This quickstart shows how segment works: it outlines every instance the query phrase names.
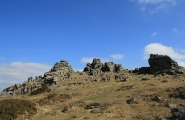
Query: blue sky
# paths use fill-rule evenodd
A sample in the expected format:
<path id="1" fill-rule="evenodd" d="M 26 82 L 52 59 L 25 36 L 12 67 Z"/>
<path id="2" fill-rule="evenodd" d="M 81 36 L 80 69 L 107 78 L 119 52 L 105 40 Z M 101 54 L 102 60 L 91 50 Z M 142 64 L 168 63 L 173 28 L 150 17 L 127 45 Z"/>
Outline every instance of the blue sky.
<path id="1" fill-rule="evenodd" d="M 111 61 L 122 64 L 124 68 L 132 69 L 137 67 L 148 66 L 148 55 L 152 53 L 166 54 L 176 60 L 180 65 L 185 67 L 185 6 L 185 0 L 102 0 L 23 0 L 1 0 L 0 3 L 0 85 L 4 87 L 17 83 L 21 83 L 29 77 L 42 74 L 47 71 L 57 62 L 61 60 L 68 60 L 69 64 L 76 70 L 83 69 L 86 65 L 87 62 L 91 62 L 94 57 L 101 58 L 103 62 L 107 61 Z"/>

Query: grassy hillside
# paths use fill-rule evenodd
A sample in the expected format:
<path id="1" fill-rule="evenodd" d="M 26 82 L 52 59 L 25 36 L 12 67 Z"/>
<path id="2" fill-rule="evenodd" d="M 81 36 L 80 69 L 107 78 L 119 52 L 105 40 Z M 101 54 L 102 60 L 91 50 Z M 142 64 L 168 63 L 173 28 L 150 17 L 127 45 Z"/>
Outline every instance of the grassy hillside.
<path id="1" fill-rule="evenodd" d="M 19 95 L 6 98 L 0 97 L 1 101 L 5 99 L 15 99 L 28 100 L 36 104 L 37 111 L 38 112 L 29 119 L 36 120 L 74 120 L 72 119 L 81 120 L 159 120 L 160 118 L 164 118 L 174 120 L 173 116 L 171 112 L 171 108 L 176 107 L 181 108 L 185 108 L 185 99 L 182 99 L 180 95 L 181 92 L 185 92 L 185 79 L 184 75 L 177 77 L 170 75 L 159 76 L 147 75 L 139 75 L 135 74 L 123 73 L 129 78 L 125 81 L 121 80 L 114 81 L 114 76 L 112 73 L 110 82 L 92 82 L 85 79 L 89 76 L 77 74 L 71 74 L 72 79 L 65 80 L 61 80 L 59 84 L 54 86 L 50 86 L 51 91 L 40 94 L 34 95 L 27 94 L 23 95 Z M 99 78 L 99 76 L 96 77 Z"/>

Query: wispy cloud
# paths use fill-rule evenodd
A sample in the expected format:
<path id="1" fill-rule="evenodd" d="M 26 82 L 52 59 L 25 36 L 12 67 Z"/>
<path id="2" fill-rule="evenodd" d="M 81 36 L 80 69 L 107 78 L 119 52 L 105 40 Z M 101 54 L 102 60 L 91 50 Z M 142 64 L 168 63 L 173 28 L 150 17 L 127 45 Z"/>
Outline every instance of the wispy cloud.
<path id="1" fill-rule="evenodd" d="M 151 13 L 151 14 L 156 13 L 160 11 L 166 11 L 175 6 L 176 6 L 177 2 L 177 0 L 129 0 L 132 1 L 136 2 L 141 6 L 140 10 L 141 8 L 141 11 L 143 11 Z"/>
<path id="2" fill-rule="evenodd" d="M 0 92 L 6 85 L 6 87 L 13 84 L 17 83 L 21 83 L 25 80 L 27 80 L 27 78 L 31 76 L 34 77 L 39 75 L 43 75 L 43 74 L 51 69 L 51 67 L 52 66 L 38 63 L 30 63 L 16 62 L 12 62 L 14 63 L 6 64 L 1 64 L 0 67 Z"/>
<path id="3" fill-rule="evenodd" d="M 92 63 L 92 62 L 95 57 L 83 57 L 81 60 L 82 63 Z"/>
<path id="4" fill-rule="evenodd" d="M 152 33 L 151 36 L 156 36 L 158 33 L 156 31 Z"/>
<path id="5" fill-rule="evenodd" d="M 176 28 L 172 28 L 174 29 L 171 31 L 175 32 L 179 32 L 180 31 Z"/>
<path id="6" fill-rule="evenodd" d="M 110 55 L 110 57 L 116 60 L 119 60 L 124 58 L 124 55 L 122 54 L 114 54 Z"/>
<path id="7" fill-rule="evenodd" d="M 176 0 L 139 0 L 137 1 L 141 4 L 147 4 L 154 5 L 163 4 L 167 4 L 168 3 L 169 4 L 176 5 Z"/>
<path id="8" fill-rule="evenodd" d="M 179 65 L 185 67 L 185 54 L 180 53 L 172 47 L 170 46 L 166 46 L 160 43 L 152 43 L 150 44 L 146 46 L 145 45 L 144 52 L 144 58 L 147 59 L 149 58 L 149 54 L 158 54 L 167 55 L 171 57 L 173 59 L 177 61 Z"/>

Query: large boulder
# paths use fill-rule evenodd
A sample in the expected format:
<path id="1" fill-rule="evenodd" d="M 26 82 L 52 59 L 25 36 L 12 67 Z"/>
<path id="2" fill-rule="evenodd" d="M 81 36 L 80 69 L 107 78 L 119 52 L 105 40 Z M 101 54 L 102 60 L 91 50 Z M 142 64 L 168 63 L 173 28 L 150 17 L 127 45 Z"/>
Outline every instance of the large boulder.
<path id="1" fill-rule="evenodd" d="M 68 78 L 68 74 L 73 72 L 73 71 L 72 67 L 68 64 L 68 61 L 64 60 L 59 61 L 61 62 L 57 62 L 51 70 L 51 71 L 45 73 L 43 78 L 45 82 L 45 83 L 54 84 L 52 83 L 56 84 L 56 79 L 53 78 L 57 78 L 57 82 L 58 80 L 59 79 L 63 79 Z"/>
<path id="2" fill-rule="evenodd" d="M 149 59 L 148 60 L 150 66 L 149 71 L 149 72 L 153 74 L 164 73 L 171 74 L 180 73 L 184 73 L 180 70 L 181 68 L 182 67 L 178 66 L 177 62 L 176 62 L 169 57 L 170 56 L 165 55 L 151 54 Z"/>
<path id="3" fill-rule="evenodd" d="M 68 61 L 64 60 L 59 61 L 61 62 L 57 62 L 51 70 L 51 72 L 60 71 L 68 70 L 66 71 L 68 72 L 72 72 L 73 70 L 71 66 L 69 64 L 68 66 Z"/>
<path id="4" fill-rule="evenodd" d="M 169 56 L 165 55 L 151 54 L 150 55 L 150 59 L 149 57 L 148 62 L 150 66 L 148 67 L 134 68 L 136 69 L 132 70 L 132 73 L 145 74 L 160 74 L 164 73 L 172 75 L 177 74 L 183 74 L 184 70 L 184 68 L 178 65 L 176 61 L 172 60 Z"/>
<path id="5" fill-rule="evenodd" d="M 124 70 L 122 66 L 122 64 L 115 64 L 114 67 L 114 72 L 120 72 Z"/>
<path id="6" fill-rule="evenodd" d="M 105 62 L 103 69 L 103 71 L 108 72 L 114 72 L 114 70 L 115 64 L 112 62 Z"/>

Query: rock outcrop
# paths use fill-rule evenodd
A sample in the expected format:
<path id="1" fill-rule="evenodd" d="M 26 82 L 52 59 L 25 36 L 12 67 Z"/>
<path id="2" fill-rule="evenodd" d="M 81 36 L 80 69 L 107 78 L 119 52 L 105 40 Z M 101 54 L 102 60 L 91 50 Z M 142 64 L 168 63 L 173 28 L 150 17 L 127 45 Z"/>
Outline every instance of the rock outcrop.
<path id="1" fill-rule="evenodd" d="M 182 73 L 180 69 L 181 69 L 180 66 L 178 66 L 177 62 L 176 62 L 169 57 L 170 56 L 165 55 L 151 54 L 149 60 L 148 60 L 150 67 L 149 72 L 153 74 L 162 73 L 173 74 L 178 73 Z"/>
<path id="2" fill-rule="evenodd" d="M 177 62 L 176 62 L 169 57 L 170 56 L 165 55 L 151 54 L 149 59 L 148 60 L 149 65 L 150 65 L 149 67 L 145 67 L 137 68 L 134 70 L 133 69 L 133 73 L 146 74 L 160 74 L 164 73 L 172 75 L 177 74 L 183 74 L 183 68 L 178 65 Z"/>
<path id="3" fill-rule="evenodd" d="M 3 90 L 3 92 L 1 92 L 1 95 L 7 96 L 8 95 L 12 95 L 24 93 L 28 92 L 32 92 L 32 90 L 37 89 L 42 87 L 42 85 L 47 84 L 51 85 L 56 84 L 59 80 L 66 79 L 70 77 L 70 73 L 74 72 L 73 71 L 72 67 L 69 65 L 67 61 L 63 60 L 61 61 L 56 63 L 52 69 L 48 72 L 45 73 L 43 77 L 42 75 L 38 76 L 34 77 L 36 78 L 30 77 L 25 81 L 24 80 L 23 84 L 16 84 L 9 87 Z"/>
<path id="4" fill-rule="evenodd" d="M 73 71 L 72 67 L 69 65 L 67 61 L 63 60 L 61 61 L 56 63 L 52 69 L 51 70 L 51 71 L 45 73 L 43 78 L 45 83 L 52 84 L 52 83 L 57 84 L 58 80 L 60 79 L 64 79 L 69 78 L 69 73 L 72 73 Z"/>
<path id="5" fill-rule="evenodd" d="M 121 64 L 116 64 L 112 62 L 106 62 L 103 64 L 100 59 L 94 58 L 92 62 L 93 63 L 87 63 L 86 67 L 84 68 L 84 72 L 88 73 L 90 75 L 101 74 L 99 73 L 106 72 L 120 72 L 124 70 Z"/>

